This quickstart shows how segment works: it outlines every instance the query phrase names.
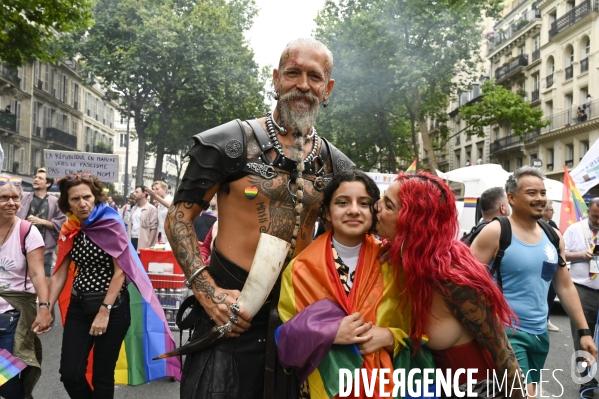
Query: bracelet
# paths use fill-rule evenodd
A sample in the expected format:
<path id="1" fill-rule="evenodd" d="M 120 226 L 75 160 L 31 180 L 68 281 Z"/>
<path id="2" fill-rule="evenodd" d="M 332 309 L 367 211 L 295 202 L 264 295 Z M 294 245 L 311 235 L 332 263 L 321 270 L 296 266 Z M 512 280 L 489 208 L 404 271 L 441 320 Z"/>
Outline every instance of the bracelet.
<path id="1" fill-rule="evenodd" d="M 192 287 L 191 285 L 194 279 L 202 272 L 209 267 L 207 266 L 206 265 L 201 267 L 194 272 L 190 278 L 185 281 L 185 284 L 188 289 L 192 289 Z"/>
<path id="2" fill-rule="evenodd" d="M 587 336 L 591 336 L 592 338 L 592 333 L 590 329 L 581 329 L 577 331 L 579 332 L 578 333 L 579 337 Z"/>
<path id="3" fill-rule="evenodd" d="M 40 302 L 39 305 L 39 307 L 42 307 L 43 306 L 48 308 L 49 310 L 50 306 L 50 302 Z"/>

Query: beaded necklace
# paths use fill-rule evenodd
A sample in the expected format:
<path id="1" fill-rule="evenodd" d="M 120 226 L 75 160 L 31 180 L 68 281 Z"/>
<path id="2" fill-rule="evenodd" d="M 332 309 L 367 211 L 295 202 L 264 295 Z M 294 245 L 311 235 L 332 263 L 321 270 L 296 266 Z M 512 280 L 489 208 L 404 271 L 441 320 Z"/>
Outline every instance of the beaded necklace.
<path id="1" fill-rule="evenodd" d="M 315 129 L 313 126 L 313 146 L 312 150 L 304 160 L 303 157 L 303 148 L 305 141 L 304 137 L 300 134 L 294 134 L 294 148 L 296 167 L 296 176 L 295 178 L 296 190 L 294 194 L 290 188 L 291 179 L 288 183 L 287 188 L 293 199 L 294 204 L 295 224 L 293 229 L 290 249 L 287 256 L 286 264 L 292 259 L 297 243 L 297 239 L 301 225 L 301 214 L 303 210 L 304 181 L 303 176 L 304 166 L 304 162 L 312 162 L 316 156 L 319 140 Z M 280 143 L 277 137 L 274 125 L 275 123 L 271 113 L 266 113 L 266 123 L 268 132 L 275 149 L 280 156 L 285 157 Z"/>

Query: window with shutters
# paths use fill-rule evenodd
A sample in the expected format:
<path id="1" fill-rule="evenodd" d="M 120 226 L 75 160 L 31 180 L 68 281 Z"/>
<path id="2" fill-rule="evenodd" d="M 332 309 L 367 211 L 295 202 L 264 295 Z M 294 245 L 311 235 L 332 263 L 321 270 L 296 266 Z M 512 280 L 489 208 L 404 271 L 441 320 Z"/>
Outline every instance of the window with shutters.
<path id="1" fill-rule="evenodd" d="M 51 91 L 50 90 L 49 76 L 50 72 L 50 66 L 46 64 L 43 65 L 44 71 L 44 81 L 43 90 L 47 92 Z"/>
<path id="2" fill-rule="evenodd" d="M 20 148 L 19 151 L 19 169 L 18 167 L 19 174 L 24 174 L 25 172 L 25 150 L 24 148 Z"/>
<path id="3" fill-rule="evenodd" d="M 21 108 L 21 103 L 17 101 L 14 101 L 14 107 L 16 119 L 16 132 L 18 133 L 20 132 L 20 128 Z"/>
<path id="4" fill-rule="evenodd" d="M 78 132 L 78 121 L 74 120 L 72 120 L 71 125 L 71 133 L 72 135 L 77 136 Z"/>
<path id="5" fill-rule="evenodd" d="M 28 71 L 27 64 L 24 65 L 24 66 L 20 68 L 21 80 L 21 90 L 23 91 L 27 91 L 27 82 L 28 84 L 27 75 Z"/>
<path id="6" fill-rule="evenodd" d="M 10 144 L 8 150 L 8 157 L 7 170 L 11 172 L 13 172 L 14 154 L 14 145 Z"/>

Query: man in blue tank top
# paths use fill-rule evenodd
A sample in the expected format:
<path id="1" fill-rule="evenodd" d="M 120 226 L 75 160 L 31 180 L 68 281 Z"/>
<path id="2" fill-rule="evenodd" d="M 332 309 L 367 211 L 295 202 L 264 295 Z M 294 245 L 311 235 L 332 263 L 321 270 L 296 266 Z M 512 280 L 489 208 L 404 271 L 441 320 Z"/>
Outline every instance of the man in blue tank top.
<path id="1" fill-rule="evenodd" d="M 547 199 L 542 174 L 535 168 L 526 166 L 519 169 L 507 180 L 505 188 L 512 211 L 508 219 L 512 230 L 511 244 L 506 250 L 500 265 L 503 291 L 508 302 L 518 319 L 514 324 L 515 329 L 506 332 L 527 382 L 528 396 L 534 396 L 549 349 L 549 339 L 547 327 L 547 298 L 549 287 L 552 282 L 564 308 L 579 331 L 581 348 L 597 358 L 597 352 L 575 288 L 566 267 L 558 266 L 558 254 L 555 247 L 537 222 L 542 218 Z M 481 231 L 471 246 L 474 255 L 484 264 L 493 264 L 500 246 L 501 227 L 499 221 L 494 221 Z M 564 240 L 556 229 L 560 239 L 560 256 L 564 259 Z"/>

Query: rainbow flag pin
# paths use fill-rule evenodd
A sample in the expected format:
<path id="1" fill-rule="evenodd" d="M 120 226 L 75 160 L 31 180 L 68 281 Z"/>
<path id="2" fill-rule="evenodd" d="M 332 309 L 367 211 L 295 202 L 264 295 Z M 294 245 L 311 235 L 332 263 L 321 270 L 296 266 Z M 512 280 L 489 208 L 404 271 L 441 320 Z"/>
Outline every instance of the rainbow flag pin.
<path id="1" fill-rule="evenodd" d="M 476 208 L 477 202 L 477 198 L 473 197 L 467 198 L 469 197 L 465 198 L 464 199 L 464 207 L 467 208 Z"/>
<path id="2" fill-rule="evenodd" d="M 246 187 L 245 190 L 245 194 L 248 199 L 253 199 L 257 196 L 258 192 L 258 189 L 255 187 Z"/>
<path id="3" fill-rule="evenodd" d="M 0 349 L 0 386 L 2 385 L 12 378 L 19 374 L 26 366 L 23 362 L 11 354 L 8 350 L 4 349 Z"/>

